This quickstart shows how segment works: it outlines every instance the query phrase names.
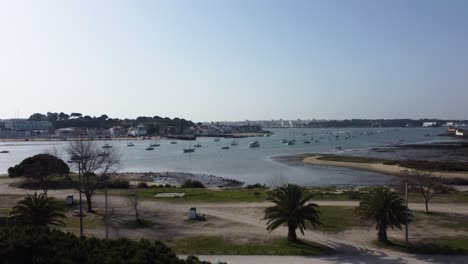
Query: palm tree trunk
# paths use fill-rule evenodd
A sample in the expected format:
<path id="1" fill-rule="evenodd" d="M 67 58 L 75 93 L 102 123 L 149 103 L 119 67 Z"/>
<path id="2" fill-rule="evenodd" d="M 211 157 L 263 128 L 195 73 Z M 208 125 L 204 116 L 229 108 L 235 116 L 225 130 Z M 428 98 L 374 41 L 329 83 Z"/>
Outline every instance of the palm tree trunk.
<path id="1" fill-rule="evenodd" d="M 383 225 L 381 225 L 379 226 L 378 237 L 378 241 L 381 242 L 387 243 L 388 241 L 386 229 Z"/>
<path id="2" fill-rule="evenodd" d="M 296 231 L 296 227 L 294 225 L 288 224 L 288 241 L 291 242 L 296 242 L 298 241 Z"/>

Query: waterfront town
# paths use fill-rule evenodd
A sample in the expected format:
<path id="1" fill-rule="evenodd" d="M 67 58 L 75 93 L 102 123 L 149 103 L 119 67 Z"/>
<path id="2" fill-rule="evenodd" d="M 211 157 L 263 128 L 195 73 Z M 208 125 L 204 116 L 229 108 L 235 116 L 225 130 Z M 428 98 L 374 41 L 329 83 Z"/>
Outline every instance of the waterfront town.
<path id="1" fill-rule="evenodd" d="M 26 118 L 0 119 L 0 139 L 31 139 L 56 140 L 80 137 L 85 137 L 97 139 L 122 138 L 132 137 L 137 138 L 142 138 L 154 136 L 172 137 L 182 139 L 194 139 L 198 137 L 236 137 L 261 136 L 269 134 L 268 128 L 316 128 L 339 127 L 447 127 L 446 136 L 464 137 L 468 136 L 464 129 L 468 124 L 466 120 L 448 120 L 426 119 L 415 120 L 407 119 L 387 119 L 367 120 L 363 119 L 337 120 L 303 120 L 299 119 L 293 120 L 263 120 L 228 122 L 200 122 L 196 123 L 179 118 L 141 117 L 134 119 L 114 119 L 104 115 L 97 117 L 84 116 L 79 113 L 73 113 L 69 115 L 64 113 L 49 113 L 45 115 L 37 113 Z"/>

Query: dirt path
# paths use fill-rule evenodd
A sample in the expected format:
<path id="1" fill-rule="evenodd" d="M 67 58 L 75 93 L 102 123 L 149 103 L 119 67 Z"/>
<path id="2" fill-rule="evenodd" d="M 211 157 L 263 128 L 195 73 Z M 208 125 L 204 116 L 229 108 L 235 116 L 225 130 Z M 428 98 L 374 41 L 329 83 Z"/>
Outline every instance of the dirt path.
<path id="1" fill-rule="evenodd" d="M 141 210 L 143 218 L 152 220 L 156 224 L 150 228 L 134 229 L 125 228 L 120 225 L 133 217 L 125 196 L 109 196 L 109 207 L 112 213 L 113 211 L 111 237 L 146 238 L 167 241 L 194 236 L 222 236 L 235 241 L 246 242 L 272 239 L 276 237 L 286 237 L 287 229 L 282 227 L 269 234 L 265 228 L 265 222 L 261 220 L 264 208 L 272 204 L 267 202 L 244 203 L 171 203 L 152 200 L 145 200 L 141 202 Z M 226 260 L 230 263 L 282 263 L 286 262 L 295 263 L 426 263 L 430 259 L 423 256 L 410 255 L 385 249 L 377 249 L 370 243 L 376 236 L 374 229 L 351 229 L 337 234 L 308 230 L 301 238 L 322 243 L 336 249 L 339 253 L 331 256 L 314 258 L 302 257 L 278 257 L 260 256 L 256 257 L 228 256 L 205 257 L 208 260 Z M 431 210 L 437 212 L 454 212 L 468 214 L 468 205 L 458 204 L 431 204 Z M 207 215 L 208 221 L 192 223 L 187 222 L 187 210 L 194 205 L 200 213 Z M 26 190 L 9 187 L 10 179 L 0 181 L 0 193 L 24 195 Z M 316 203 L 323 206 L 358 206 L 358 201 L 317 201 Z M 48 195 L 62 199 L 69 195 L 77 197 L 78 193 L 73 190 L 50 190 Z M 94 203 L 97 210 L 102 211 L 105 196 L 99 194 L 94 197 Z M 105 234 L 102 226 L 97 229 L 86 229 L 86 234 L 101 237 Z M 403 239 L 403 232 L 389 231 L 389 237 Z M 410 203 L 410 207 L 414 210 L 423 210 L 423 204 Z M 440 263 L 448 263 L 444 260 L 454 260 L 457 264 L 458 258 L 446 259 L 442 257 Z M 432 257 L 435 263 L 440 262 Z"/>

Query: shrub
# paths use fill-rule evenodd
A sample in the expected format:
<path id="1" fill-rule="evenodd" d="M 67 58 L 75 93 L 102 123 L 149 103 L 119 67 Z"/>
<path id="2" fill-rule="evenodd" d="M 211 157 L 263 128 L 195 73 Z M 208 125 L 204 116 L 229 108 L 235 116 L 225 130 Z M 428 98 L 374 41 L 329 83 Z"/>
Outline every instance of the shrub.
<path id="1" fill-rule="evenodd" d="M 175 253 L 164 244 L 158 241 L 151 241 L 143 239 L 138 241 L 134 241 L 123 238 L 112 240 L 108 240 L 93 238 L 79 238 L 72 234 L 46 228 L 20 227 L 0 228 L 0 255 L 2 262 L 6 264 L 27 263 L 47 263 L 51 264 L 66 263 L 128 263 L 132 264 L 143 263 L 153 264 L 160 263 L 186 264 L 208 263 L 199 261 L 196 257 L 190 256 L 185 260 L 178 259 Z"/>
<path id="2" fill-rule="evenodd" d="M 149 187 L 147 183 L 145 182 L 140 182 L 137 184 L 137 188 L 148 188 Z"/>
<path id="3" fill-rule="evenodd" d="M 205 188 L 205 187 L 200 181 L 194 180 L 187 180 L 180 186 L 183 188 Z"/>
<path id="4" fill-rule="evenodd" d="M 130 188 L 130 184 L 129 181 L 125 180 L 111 180 L 107 182 L 107 187 L 113 189 L 128 189 Z M 105 188 L 105 182 L 99 182 L 96 187 L 100 189 Z"/>
<path id="5" fill-rule="evenodd" d="M 264 183 L 263 185 L 259 183 L 258 183 L 251 185 L 247 185 L 246 188 L 248 189 L 252 189 L 265 188 L 265 187 Z"/>

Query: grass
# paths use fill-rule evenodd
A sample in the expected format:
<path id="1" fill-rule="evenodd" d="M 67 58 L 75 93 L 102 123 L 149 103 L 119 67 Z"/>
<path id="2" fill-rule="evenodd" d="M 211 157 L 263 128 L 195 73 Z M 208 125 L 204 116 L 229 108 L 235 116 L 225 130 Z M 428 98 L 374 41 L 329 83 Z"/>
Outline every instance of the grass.
<path id="1" fill-rule="evenodd" d="M 96 229 L 104 227 L 104 222 L 102 216 L 93 214 L 86 214 L 86 215 L 83 219 L 83 227 L 86 229 Z M 70 216 L 64 221 L 66 225 L 67 228 L 79 228 L 80 224 L 80 218 L 76 216 Z"/>
<path id="2" fill-rule="evenodd" d="M 342 232 L 353 227 L 357 227 L 368 226 L 361 222 L 355 215 L 353 207 L 331 206 L 320 206 L 320 220 L 323 224 L 317 228 L 317 230 L 330 233 L 337 233 Z"/>
<path id="3" fill-rule="evenodd" d="M 468 237 L 460 236 L 443 236 L 435 238 L 431 238 L 431 243 L 425 242 L 414 241 L 409 243 L 407 248 L 405 242 L 400 240 L 388 242 L 389 243 L 374 242 L 375 245 L 381 248 L 390 248 L 399 251 L 415 254 L 451 254 L 449 255 L 468 254 Z"/>
<path id="4" fill-rule="evenodd" d="M 389 161 L 384 159 L 373 158 L 354 156 L 349 156 L 329 155 L 331 154 L 324 155 L 320 154 L 321 157 L 317 158 L 319 160 L 331 161 L 344 162 L 363 163 L 383 163 Z"/>
<path id="5" fill-rule="evenodd" d="M 268 194 L 267 189 L 261 188 L 255 189 L 237 188 L 233 188 L 218 190 L 212 189 L 190 188 L 149 188 L 141 191 L 144 198 L 149 198 L 174 202 L 205 202 L 212 203 L 235 202 L 259 202 L 266 201 Z M 185 193 L 185 197 L 177 198 L 154 198 L 154 195 L 158 193 L 170 193 L 172 192 Z"/>
<path id="6" fill-rule="evenodd" d="M 445 228 L 454 230 L 459 231 L 463 231 L 468 232 L 468 216 L 466 215 L 451 213 L 450 214 L 446 213 L 438 213 L 432 212 L 428 214 L 419 211 L 414 212 L 414 219 L 413 224 L 417 225 L 426 226 L 433 226 L 439 228 Z"/>
<path id="7" fill-rule="evenodd" d="M 178 254 L 196 254 L 219 255 L 303 255 L 307 256 L 314 255 L 319 255 L 332 252 L 330 249 L 320 244 L 308 241 L 305 241 L 297 243 L 290 243 L 285 239 L 277 239 L 265 241 L 249 242 L 243 243 L 235 242 L 216 236 L 198 236 L 194 237 L 181 239 L 169 242 L 168 245 Z"/>

